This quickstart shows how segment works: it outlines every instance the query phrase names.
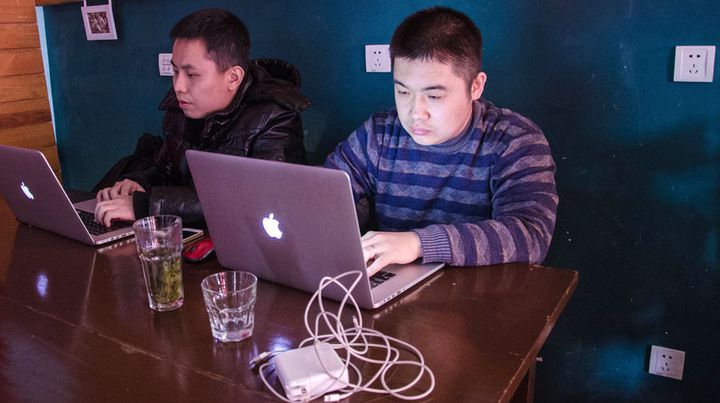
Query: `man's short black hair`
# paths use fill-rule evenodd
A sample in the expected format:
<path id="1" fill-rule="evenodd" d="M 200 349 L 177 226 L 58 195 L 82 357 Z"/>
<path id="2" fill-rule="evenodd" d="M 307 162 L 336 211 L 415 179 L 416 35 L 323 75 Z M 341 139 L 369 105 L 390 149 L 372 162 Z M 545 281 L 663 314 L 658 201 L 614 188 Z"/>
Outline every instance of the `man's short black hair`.
<path id="1" fill-rule="evenodd" d="M 169 33 L 173 42 L 178 39 L 196 39 L 204 42 L 209 56 L 216 64 L 220 73 L 236 65 L 246 70 L 249 64 L 250 56 L 250 40 L 248 30 L 241 20 L 228 11 L 220 9 L 205 9 L 194 12 L 178 21 Z"/>
<path id="2" fill-rule="evenodd" d="M 456 74 L 470 82 L 474 79 L 481 70 L 482 60 L 482 37 L 480 31 L 474 23 L 464 14 L 446 7 L 434 7 L 416 12 L 405 19 L 395 31 L 391 40 L 390 51 L 393 62 L 398 58 L 404 58 L 412 60 L 432 60 L 451 65 Z"/>

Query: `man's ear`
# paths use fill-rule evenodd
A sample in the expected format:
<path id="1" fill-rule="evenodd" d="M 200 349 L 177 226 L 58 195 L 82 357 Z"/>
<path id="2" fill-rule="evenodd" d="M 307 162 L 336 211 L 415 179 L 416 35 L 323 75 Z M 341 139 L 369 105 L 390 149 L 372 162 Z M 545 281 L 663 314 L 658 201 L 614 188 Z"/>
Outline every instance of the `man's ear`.
<path id="1" fill-rule="evenodd" d="M 484 90 L 484 87 L 487 79 L 487 75 L 483 72 L 479 72 L 476 76 L 471 83 L 471 96 L 472 100 L 476 100 L 480 98 Z"/>
<path id="2" fill-rule="evenodd" d="M 241 67 L 236 65 L 232 67 L 226 71 L 228 90 L 232 92 L 238 89 L 243 81 L 245 74 L 245 70 Z"/>

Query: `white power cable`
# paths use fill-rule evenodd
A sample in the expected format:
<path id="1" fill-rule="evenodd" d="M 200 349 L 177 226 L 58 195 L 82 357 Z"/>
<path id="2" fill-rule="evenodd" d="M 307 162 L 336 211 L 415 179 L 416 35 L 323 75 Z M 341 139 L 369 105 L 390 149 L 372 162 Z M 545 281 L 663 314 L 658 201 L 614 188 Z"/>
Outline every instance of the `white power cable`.
<path id="1" fill-rule="evenodd" d="M 299 343 L 298 348 L 313 344 L 318 355 L 317 346 L 321 343 L 327 343 L 335 350 L 344 366 L 343 372 L 355 375 L 346 382 L 329 372 L 320 359 L 320 364 L 332 380 L 343 385 L 342 389 L 326 395 L 324 401 L 332 402 L 344 399 L 359 391 L 389 395 L 404 400 L 418 400 L 426 397 L 434 390 L 435 380 L 433 372 L 425 363 L 422 353 L 414 346 L 404 341 L 386 335 L 376 330 L 363 327 L 361 311 L 351 293 L 363 277 L 363 273 L 359 271 L 349 271 L 333 278 L 327 277 L 321 279 L 318 290 L 314 293 L 306 307 L 304 317 L 306 329 L 310 336 Z M 401 386 L 392 388 L 388 384 L 390 370 L 399 366 L 418 366 L 418 372 L 414 379 Z M 259 368 L 260 377 L 268 389 L 280 399 L 287 402 L 293 402 L 275 390 L 266 378 L 265 373 L 269 366 L 274 353 L 263 352 L 250 363 L 252 367 L 265 360 Z M 323 291 L 330 286 L 338 286 L 345 294 L 336 313 L 327 311 L 323 303 Z M 423 392 L 416 394 L 403 393 L 418 384 L 425 376 L 429 377 L 429 385 Z M 342 323 L 342 314 L 348 304 L 353 308 L 352 326 L 346 328 Z M 377 370 L 364 382 L 358 363 L 362 363 L 366 373 L 368 365 L 378 366 Z M 322 397 L 327 391 L 315 391 L 302 399 L 308 401 Z M 370 351 L 385 351 L 384 359 L 373 359 L 368 356 Z M 315 302 L 320 312 L 315 317 L 311 328 L 310 311 Z M 348 288 L 339 281 L 352 275 L 357 276 Z M 406 351 L 415 356 L 415 360 L 400 359 L 401 351 Z M 327 328 L 321 333 L 322 324 Z"/>

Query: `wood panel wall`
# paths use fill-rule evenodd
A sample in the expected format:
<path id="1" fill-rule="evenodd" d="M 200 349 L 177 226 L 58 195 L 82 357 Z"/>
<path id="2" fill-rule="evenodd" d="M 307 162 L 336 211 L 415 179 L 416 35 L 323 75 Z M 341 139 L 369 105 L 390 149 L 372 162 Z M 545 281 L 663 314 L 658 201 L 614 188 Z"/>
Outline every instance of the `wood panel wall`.
<path id="1" fill-rule="evenodd" d="M 43 152 L 59 179 L 60 177 L 60 165 L 53 130 L 41 54 L 40 41 L 37 26 L 34 0 L 0 0 L 0 143 L 8 145 L 37 149 Z"/>

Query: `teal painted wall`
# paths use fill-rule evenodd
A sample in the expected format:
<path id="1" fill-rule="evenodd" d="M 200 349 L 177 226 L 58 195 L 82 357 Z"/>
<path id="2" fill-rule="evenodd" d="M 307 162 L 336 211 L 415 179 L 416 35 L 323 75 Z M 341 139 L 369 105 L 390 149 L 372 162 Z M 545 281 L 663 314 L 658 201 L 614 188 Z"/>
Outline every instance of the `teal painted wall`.
<path id="1" fill-rule="evenodd" d="M 720 45 L 720 3 L 716 0 L 670 1 L 523 1 L 519 0 L 471 1 L 263 1 L 118 0 L 113 3 L 119 40 L 86 42 L 78 4 L 46 7 L 45 13 L 57 137 L 67 186 L 89 189 L 120 156 L 130 153 L 141 132 L 159 133 L 161 115 L 156 105 L 172 81 L 157 74 L 157 53 L 172 50 L 166 34 L 176 20 L 200 7 L 212 6 L 230 8 L 247 23 L 253 42 L 252 57 L 279 57 L 294 63 L 303 74 L 303 90 L 315 104 L 303 115 L 309 149 L 316 163 L 373 111 L 392 106 L 391 75 L 364 73 L 363 44 L 387 43 L 395 26 L 412 11 L 436 4 L 447 4 L 469 14 L 485 34 L 485 70 L 490 78 L 484 95 L 497 104 L 525 114 L 544 128 L 559 166 L 557 177 L 561 199 L 557 229 L 546 264 L 580 271 L 580 286 L 543 350 L 537 377 L 538 402 L 599 401 L 720 401 L 720 383 L 715 381 L 720 350 L 720 102 L 719 73 L 712 84 L 672 83 L 674 45 Z M 687 351 L 685 375 L 682 382 L 646 374 L 646 350 L 650 343 Z"/>

